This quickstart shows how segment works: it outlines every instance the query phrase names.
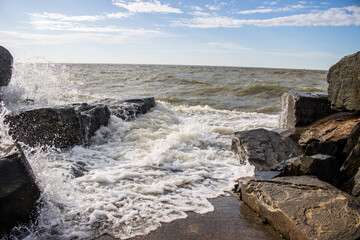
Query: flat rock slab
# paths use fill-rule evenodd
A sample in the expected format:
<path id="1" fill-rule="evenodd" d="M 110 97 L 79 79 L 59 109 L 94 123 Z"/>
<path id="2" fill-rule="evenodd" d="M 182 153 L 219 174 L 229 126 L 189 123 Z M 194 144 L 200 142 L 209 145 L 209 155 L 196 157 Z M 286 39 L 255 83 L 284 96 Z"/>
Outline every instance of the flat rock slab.
<path id="1" fill-rule="evenodd" d="M 269 180 L 250 179 L 242 184 L 241 189 L 241 196 L 244 203 L 257 213 L 268 221 L 270 225 L 280 232 L 283 236 L 289 239 L 310 240 L 353 240 L 360 237 L 360 199 L 354 197 L 314 177 L 305 176 L 299 177 L 282 177 Z"/>

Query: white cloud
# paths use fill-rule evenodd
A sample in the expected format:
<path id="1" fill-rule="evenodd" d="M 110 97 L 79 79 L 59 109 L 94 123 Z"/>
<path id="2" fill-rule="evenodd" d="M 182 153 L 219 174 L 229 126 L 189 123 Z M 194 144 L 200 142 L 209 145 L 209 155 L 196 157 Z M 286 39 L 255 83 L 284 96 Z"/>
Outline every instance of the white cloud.
<path id="1" fill-rule="evenodd" d="M 162 4 L 157 0 L 148 1 L 136 0 L 132 2 L 128 3 L 122 0 L 113 0 L 113 4 L 119 7 L 124 8 L 131 12 L 136 13 L 149 13 L 153 12 L 162 13 L 182 13 L 182 9 L 172 7 L 167 4 Z"/>
<path id="2" fill-rule="evenodd" d="M 116 13 L 110 13 L 106 15 L 107 18 L 112 19 L 118 19 L 130 17 L 130 16 L 134 14 L 130 12 L 118 12 Z"/>
<path id="3" fill-rule="evenodd" d="M 278 12 L 283 12 L 290 11 L 298 9 L 303 9 L 308 7 L 302 4 L 298 4 L 296 5 L 291 5 L 286 7 L 280 8 L 261 8 L 250 10 L 246 10 L 240 11 L 237 13 L 242 14 L 248 14 L 261 13 Z"/>
<path id="4" fill-rule="evenodd" d="M 316 11 L 309 13 L 266 19 L 239 19 L 228 17 L 217 16 L 209 17 L 195 17 L 191 19 L 184 19 L 174 22 L 172 26 L 183 26 L 195 28 L 234 28 L 241 27 L 244 25 L 250 25 L 262 27 L 289 26 L 348 26 L 353 25 L 360 26 L 360 7 L 356 6 L 348 6 L 350 7 L 338 8 L 333 8 L 322 11 Z"/>
<path id="5" fill-rule="evenodd" d="M 62 21 L 77 21 L 75 22 L 82 21 L 96 21 L 105 19 L 105 17 L 100 15 L 91 16 L 87 15 L 79 16 L 67 16 L 63 14 L 55 13 L 51 13 L 45 12 L 41 14 L 33 13 L 29 13 L 30 16 L 34 18 L 39 18 L 55 20 Z"/>
<path id="6" fill-rule="evenodd" d="M 275 51 L 271 52 L 266 52 L 266 54 L 274 56 L 287 57 L 306 58 L 310 58 L 308 57 L 315 58 L 322 58 L 337 57 L 334 54 L 326 52 L 320 52 L 316 51 L 312 52 L 294 52 L 278 51 Z"/>

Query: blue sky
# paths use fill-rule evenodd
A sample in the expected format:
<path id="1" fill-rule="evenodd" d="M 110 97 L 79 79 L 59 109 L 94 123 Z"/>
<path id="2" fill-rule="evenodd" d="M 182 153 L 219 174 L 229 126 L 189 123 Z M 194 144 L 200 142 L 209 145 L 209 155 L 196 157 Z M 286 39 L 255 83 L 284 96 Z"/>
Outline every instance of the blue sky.
<path id="1" fill-rule="evenodd" d="M 126 63 L 205 65 L 321 69 L 327 69 L 342 57 L 360 50 L 360 0 L 289 1 L 281 0 L 240 0 L 236 1 L 206 0 L 198 1 L 138 0 L 0 0 L 0 44 L 10 50 L 17 61 L 41 61 L 91 63 Z"/>

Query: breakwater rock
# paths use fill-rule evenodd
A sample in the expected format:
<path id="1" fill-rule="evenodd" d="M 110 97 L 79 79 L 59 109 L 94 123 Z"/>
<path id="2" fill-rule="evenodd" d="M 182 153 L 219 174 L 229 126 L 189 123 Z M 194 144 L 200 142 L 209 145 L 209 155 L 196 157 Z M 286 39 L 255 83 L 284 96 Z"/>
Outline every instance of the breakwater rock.
<path id="1" fill-rule="evenodd" d="M 10 52 L 5 48 L 1 46 L 0 47 L 0 87 L 2 86 L 6 86 L 9 84 L 11 77 L 12 74 L 13 58 Z"/>
<path id="2" fill-rule="evenodd" d="M 269 138 L 263 135 L 257 135 L 249 141 L 249 137 L 255 132 L 263 132 L 262 128 L 234 134 L 232 151 L 237 155 L 243 155 L 239 159 L 254 164 L 257 170 L 262 169 L 257 167 L 259 155 L 266 160 L 279 145 L 285 145 L 284 141 L 294 145 L 293 149 L 301 148 L 303 153 L 292 157 L 288 153 L 283 157 L 275 154 L 275 160 L 270 161 L 271 170 L 281 171 L 277 178 L 269 180 L 263 180 L 255 178 L 239 180 L 241 200 L 262 217 L 285 237 L 289 239 L 347 239 L 351 240 L 360 238 L 360 110 L 360 74 L 360 52 L 342 59 L 329 69 L 328 78 L 329 85 L 328 94 L 291 92 L 285 93 L 282 97 L 282 111 L 279 123 L 279 127 L 284 129 L 277 138 Z M 277 135 L 274 132 L 266 135 Z M 280 150 L 282 154 L 287 150 Z"/>

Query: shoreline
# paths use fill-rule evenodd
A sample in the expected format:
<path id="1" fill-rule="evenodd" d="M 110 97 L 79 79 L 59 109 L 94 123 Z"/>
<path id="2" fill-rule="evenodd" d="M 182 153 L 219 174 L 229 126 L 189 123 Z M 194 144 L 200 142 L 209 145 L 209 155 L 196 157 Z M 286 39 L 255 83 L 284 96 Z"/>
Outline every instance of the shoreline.
<path id="1" fill-rule="evenodd" d="M 181 240 L 206 240 L 210 239 L 215 240 L 235 240 L 240 238 L 243 240 L 261 240 L 265 239 L 270 240 L 277 240 L 284 239 L 271 227 L 263 223 L 261 218 L 254 213 L 233 194 L 231 192 L 230 196 L 223 196 L 208 200 L 214 205 L 214 211 L 204 214 L 199 214 L 192 212 L 187 212 L 188 217 L 184 219 L 179 219 L 169 223 L 162 223 L 162 226 L 146 235 L 138 236 L 128 239 L 131 240 L 160 240 L 164 239 Z M 114 240 L 118 239 L 106 234 L 94 239 L 95 240 Z"/>

